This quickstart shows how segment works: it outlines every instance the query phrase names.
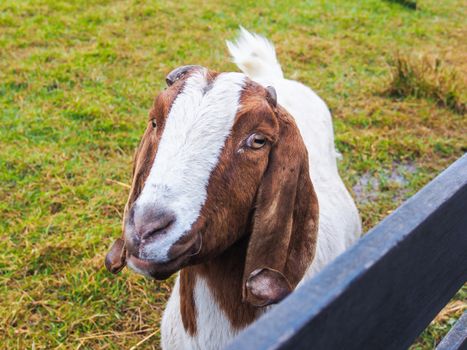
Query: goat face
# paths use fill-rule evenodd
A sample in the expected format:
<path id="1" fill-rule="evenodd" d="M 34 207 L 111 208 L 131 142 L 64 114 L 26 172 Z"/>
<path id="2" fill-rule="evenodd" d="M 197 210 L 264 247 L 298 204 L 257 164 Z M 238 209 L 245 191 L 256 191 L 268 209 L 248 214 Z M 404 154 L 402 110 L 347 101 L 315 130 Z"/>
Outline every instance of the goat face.
<path id="1" fill-rule="evenodd" d="M 168 88 L 157 97 L 150 113 L 148 125 L 135 156 L 132 188 L 125 211 L 123 239 L 116 242 L 107 257 L 106 264 L 111 271 L 119 271 L 126 261 L 133 270 L 156 279 L 164 279 L 184 266 L 199 263 L 220 254 L 246 234 L 250 235 L 245 264 L 243 297 L 255 305 L 261 305 L 279 299 L 300 280 L 314 253 L 317 224 L 317 201 L 309 178 L 307 153 L 299 132 L 292 119 L 277 103 L 274 90 L 264 88 L 239 73 L 216 73 L 199 66 L 185 66 L 170 73 L 167 78 Z M 276 287 L 264 294 L 264 285 L 271 286 L 271 280 Z"/>

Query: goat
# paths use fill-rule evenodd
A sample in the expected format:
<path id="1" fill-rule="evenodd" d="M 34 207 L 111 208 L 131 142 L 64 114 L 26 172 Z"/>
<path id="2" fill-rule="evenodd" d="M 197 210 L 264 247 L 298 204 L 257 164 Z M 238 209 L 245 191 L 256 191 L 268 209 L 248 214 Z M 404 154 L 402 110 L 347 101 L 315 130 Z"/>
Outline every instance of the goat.
<path id="1" fill-rule="evenodd" d="M 126 264 L 136 272 L 157 279 L 165 279 L 180 270 L 164 313 L 161 328 L 163 349 L 219 349 L 225 346 L 237 333 L 286 296 L 302 282 L 315 274 L 357 239 L 361 231 L 360 219 L 356 208 L 338 173 L 331 115 L 325 103 L 309 88 L 295 81 L 284 79 L 274 48 L 268 40 L 242 28 L 237 43 L 226 42 L 234 61 L 244 73 L 218 73 L 199 66 L 186 66 L 175 69 L 166 78 L 168 87 L 157 96 L 150 112 L 147 128 L 135 155 L 132 186 L 125 210 L 123 237 L 115 242 L 106 257 L 106 266 L 113 273 L 120 271 Z"/>

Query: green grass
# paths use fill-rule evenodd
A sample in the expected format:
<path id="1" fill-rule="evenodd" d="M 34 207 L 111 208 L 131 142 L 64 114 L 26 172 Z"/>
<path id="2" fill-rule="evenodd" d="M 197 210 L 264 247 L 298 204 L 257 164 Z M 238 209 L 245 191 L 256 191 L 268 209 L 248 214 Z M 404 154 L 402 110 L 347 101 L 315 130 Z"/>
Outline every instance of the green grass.
<path id="1" fill-rule="evenodd" d="M 239 25 L 266 35 L 274 41 L 286 76 L 307 83 L 326 100 L 333 112 L 337 146 L 344 156 L 339 165 L 344 180 L 355 192 L 366 230 L 374 225 L 466 151 L 465 133 L 467 126 L 465 115 L 439 103 L 450 89 L 438 89 L 435 94 L 427 92 L 423 72 L 416 79 L 406 80 L 399 94 L 384 94 L 394 86 L 394 59 L 416 55 L 432 57 L 455 74 L 456 99 L 465 105 L 466 97 L 467 65 L 464 55 L 467 50 L 466 5 L 462 0 L 418 1 L 416 11 L 395 1 L 358 1 L 334 0 L 302 2 L 224 1 L 201 5 L 197 2 L 89 1 L 25 1 L 5 0 L 0 3 L 0 337 L 0 347 L 47 349 L 60 348 L 105 349 L 129 348 L 152 334 L 139 348 L 158 348 L 158 325 L 170 288 L 170 282 L 155 283 L 125 271 L 120 276 L 112 276 L 103 269 L 103 258 L 113 239 L 120 235 L 122 213 L 128 190 L 118 182 L 129 183 L 133 153 L 145 126 L 148 111 L 155 95 L 164 85 L 165 73 L 182 64 L 201 64 L 216 70 L 235 70 L 228 57 L 223 40 L 233 38 Z M 465 287 L 446 310 L 417 341 L 413 349 L 432 349 L 466 307 Z M 412 93 L 421 87 L 423 93 Z"/>

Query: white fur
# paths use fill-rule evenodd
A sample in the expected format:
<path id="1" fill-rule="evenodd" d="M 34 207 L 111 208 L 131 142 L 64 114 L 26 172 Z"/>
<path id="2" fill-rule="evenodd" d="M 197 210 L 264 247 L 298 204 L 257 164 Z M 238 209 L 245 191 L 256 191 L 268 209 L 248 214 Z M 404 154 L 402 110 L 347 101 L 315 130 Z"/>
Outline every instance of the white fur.
<path id="1" fill-rule="evenodd" d="M 264 38 L 248 32 L 242 28 L 237 43 L 227 43 L 234 60 L 241 69 L 253 80 L 265 86 L 271 85 L 276 89 L 279 103 L 294 117 L 309 152 L 310 175 L 319 200 L 320 212 L 319 234 L 316 255 L 302 282 L 315 274 L 352 244 L 361 234 L 361 222 L 355 205 L 340 177 L 337 169 L 332 122 L 329 110 L 323 101 L 309 88 L 295 81 L 284 79 L 272 45 Z M 197 317 L 198 331 L 193 339 L 185 333 L 180 314 L 179 284 L 178 279 L 165 311 L 162 323 L 162 345 L 164 349 L 221 349 L 235 334 L 204 281 L 196 281 L 195 300 L 198 312 Z"/>
<path id="2" fill-rule="evenodd" d="M 182 322 L 180 311 L 180 306 L 179 277 L 177 277 L 172 293 L 165 309 L 162 321 L 161 329 L 162 349 L 211 350 L 216 350 L 221 349 L 239 332 L 232 329 L 228 320 L 223 312 L 215 300 L 205 280 L 201 277 L 197 276 L 194 293 L 194 297 L 197 313 L 197 333 L 195 337 L 189 336 L 185 331 Z"/>
<path id="3" fill-rule="evenodd" d="M 239 100 L 244 83 L 245 77 L 242 73 L 222 73 L 212 82 L 212 86 L 207 89 L 206 70 L 195 73 L 188 78 L 182 91 L 177 97 L 171 108 L 159 146 L 157 154 L 141 194 L 136 202 L 135 216 L 140 214 L 148 206 L 154 206 L 158 208 L 164 203 L 169 205 L 168 209 L 175 214 L 176 220 L 167 233 L 151 244 L 144 245 L 141 254 L 142 258 L 160 262 L 168 261 L 168 252 L 172 245 L 177 241 L 187 232 L 198 217 L 207 195 L 207 187 L 210 175 L 217 163 L 222 149 L 233 125 L 239 104 Z"/>
<path id="4" fill-rule="evenodd" d="M 234 62 L 248 76 L 255 76 L 255 78 L 265 77 L 265 78 L 273 76 L 281 79 L 283 76 L 282 70 L 277 60 L 274 45 L 265 38 L 256 34 L 248 32 L 247 30 L 240 26 L 240 35 L 235 43 L 227 41 L 226 43 Z"/>

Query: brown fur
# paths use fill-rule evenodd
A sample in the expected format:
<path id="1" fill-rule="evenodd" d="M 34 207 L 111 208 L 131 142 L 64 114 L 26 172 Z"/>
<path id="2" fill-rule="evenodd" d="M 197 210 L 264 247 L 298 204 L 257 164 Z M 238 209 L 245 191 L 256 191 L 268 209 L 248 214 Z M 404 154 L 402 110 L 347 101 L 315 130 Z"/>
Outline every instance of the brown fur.
<path id="1" fill-rule="evenodd" d="M 317 235 L 318 205 L 308 171 L 308 158 L 306 149 L 294 120 L 283 108 L 272 103 L 268 90 L 250 81 L 246 85 L 241 97 L 241 104 L 230 136 L 226 141 L 217 166 L 212 172 L 207 190 L 207 199 L 198 219 L 183 239 L 189 240 L 191 236 L 200 234 L 202 238 L 201 250 L 181 266 L 180 281 L 181 316 L 185 328 L 190 335 L 196 334 L 196 307 L 193 295 L 197 277 L 205 279 L 219 306 L 225 313 L 234 328 L 239 329 L 254 321 L 262 311 L 261 306 L 276 302 L 292 291 L 303 276 L 314 255 Z M 163 131 L 165 119 L 174 100 L 183 87 L 185 76 L 157 97 L 149 118 L 157 118 L 158 127 L 156 133 L 149 124 L 135 157 L 133 182 L 127 208 L 138 198 L 155 157 L 158 143 Z M 253 133 L 261 133 L 268 140 L 262 148 L 250 149 L 244 142 Z M 208 76 L 211 81 L 218 74 L 211 71 Z M 263 288 L 271 285 L 275 288 Z"/>
<path id="2" fill-rule="evenodd" d="M 196 332 L 196 307 L 194 299 L 194 290 L 196 282 L 196 272 L 194 271 L 195 267 L 186 267 L 180 271 L 180 302 L 182 321 L 185 329 L 190 335 L 194 335 Z"/>
<path id="3" fill-rule="evenodd" d="M 208 198 L 201 214 L 209 222 L 204 229 L 211 235 L 205 239 L 204 250 L 219 254 L 213 257 L 203 256 L 204 262 L 188 269 L 192 280 L 199 276 L 205 278 L 215 298 L 234 328 L 241 329 L 256 319 L 262 311 L 255 306 L 264 302 L 248 298 L 245 288 L 247 276 L 257 268 L 268 266 L 283 274 L 293 290 L 302 277 L 314 254 L 316 243 L 318 212 L 317 200 L 308 173 L 308 156 L 297 127 L 288 113 L 280 107 L 274 110 L 265 100 L 265 91 L 254 83 L 246 87 L 241 101 L 242 107 L 238 114 L 231 136 L 227 141 L 217 167 L 211 176 L 208 188 Z M 262 149 L 257 151 L 269 153 L 267 158 L 251 150 L 251 154 L 238 153 L 238 144 L 251 129 L 260 130 L 271 139 L 270 149 Z M 196 312 L 181 314 L 192 323 L 196 323 Z M 190 300 L 193 292 L 185 288 L 180 299 Z M 248 162 L 242 167 L 240 157 L 249 157 Z M 222 253 L 220 247 L 229 247 Z"/>
<path id="4" fill-rule="evenodd" d="M 318 202 L 308 173 L 308 155 L 298 130 L 290 115 L 281 108 L 277 108 L 277 114 L 280 125 L 279 138 L 270 153 L 269 158 L 268 168 L 262 180 L 256 200 L 256 207 L 253 230 L 248 249 L 244 274 L 244 299 L 260 307 L 268 300 L 258 300 L 258 297 L 251 294 L 247 287 L 247 280 L 255 270 L 266 269 L 277 272 L 278 284 L 285 276 L 285 280 L 293 289 L 299 283 L 314 255 L 318 223 Z"/>

